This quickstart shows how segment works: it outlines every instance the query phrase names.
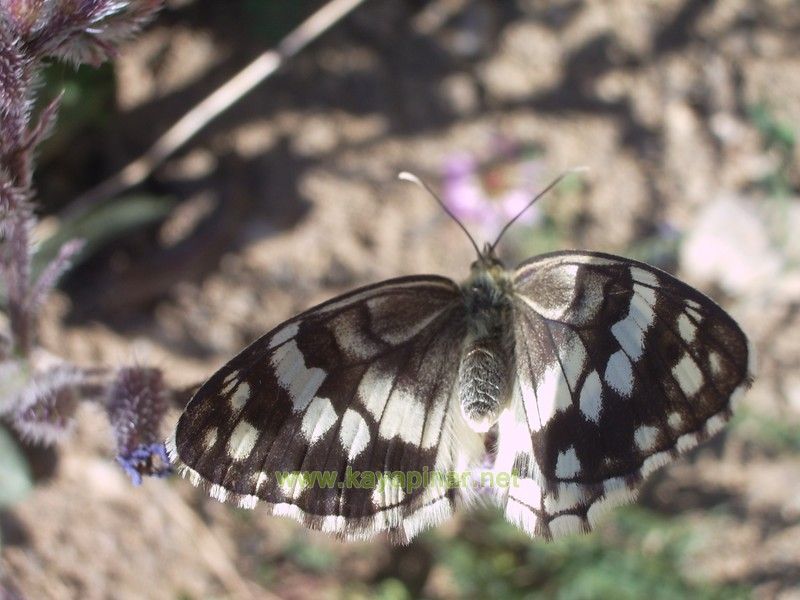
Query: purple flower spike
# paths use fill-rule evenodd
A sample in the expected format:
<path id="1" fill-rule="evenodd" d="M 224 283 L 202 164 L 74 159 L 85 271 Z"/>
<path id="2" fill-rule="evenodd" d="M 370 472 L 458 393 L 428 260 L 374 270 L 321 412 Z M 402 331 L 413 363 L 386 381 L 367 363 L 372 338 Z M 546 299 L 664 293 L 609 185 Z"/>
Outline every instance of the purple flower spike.
<path id="1" fill-rule="evenodd" d="M 70 365 L 42 350 L 37 344 L 37 327 L 43 303 L 83 246 L 79 240 L 65 243 L 57 256 L 34 279 L 33 256 L 35 247 L 33 234 L 38 222 L 32 185 L 35 150 L 55 125 L 61 96 L 52 99 L 33 117 L 37 98 L 35 86 L 38 71 L 54 58 L 96 65 L 115 54 L 121 42 L 131 37 L 160 10 L 165 0 L 0 0 L 0 286 L 3 290 L 8 335 L 0 332 L 0 417 L 29 442 L 48 444 L 61 440 L 73 426 L 78 402 L 103 398 L 116 437 L 119 462 L 137 485 L 144 475 L 163 475 L 169 472 L 169 462 L 158 430 L 166 408 L 164 385 L 160 372 L 152 369 L 134 368 L 120 370 L 110 386 L 108 369 L 85 369 Z M 0 599 L 5 598 L 0 579 Z"/>
<path id="2" fill-rule="evenodd" d="M 14 408 L 9 418 L 23 438 L 33 443 L 48 445 L 61 441 L 69 434 L 74 424 L 74 418 L 78 403 L 76 388 L 81 382 L 83 378 L 79 370 L 69 365 L 60 363 L 30 375 L 31 364 L 8 361 L 3 364 L 2 371 L 5 377 L 5 389 L 9 391 L 15 384 L 14 379 L 21 388 L 14 394 L 10 394 Z M 46 360 L 35 355 L 35 362 Z"/>
<path id="3" fill-rule="evenodd" d="M 111 388 L 107 405 L 107 409 L 117 442 L 118 453 L 117 460 L 131 478 L 135 485 L 141 484 L 141 475 L 164 476 L 170 472 L 169 462 L 160 432 L 160 426 L 167 407 L 163 377 L 160 371 L 152 368 L 132 367 L 120 369 Z"/>
<path id="4" fill-rule="evenodd" d="M 78 402 L 74 389 L 67 387 L 59 387 L 48 391 L 33 403 L 18 412 L 15 416 L 13 422 L 15 427 L 24 438 L 32 442 L 48 445 L 59 442 L 69 434 L 74 425 L 74 416 Z"/>

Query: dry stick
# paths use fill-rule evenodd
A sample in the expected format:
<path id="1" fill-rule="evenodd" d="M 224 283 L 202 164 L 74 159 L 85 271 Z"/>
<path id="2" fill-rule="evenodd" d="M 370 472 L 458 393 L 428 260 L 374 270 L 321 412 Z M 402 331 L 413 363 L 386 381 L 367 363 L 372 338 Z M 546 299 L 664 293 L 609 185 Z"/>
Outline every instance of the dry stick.
<path id="1" fill-rule="evenodd" d="M 287 61 L 366 0 L 331 0 L 281 40 L 277 47 L 261 54 L 232 78 L 189 111 L 158 139 L 145 153 L 118 172 L 79 197 L 66 208 L 63 214 L 65 218 L 74 217 L 84 212 L 95 203 L 102 202 L 146 180 L 154 170 L 210 122 L 275 72 Z"/>

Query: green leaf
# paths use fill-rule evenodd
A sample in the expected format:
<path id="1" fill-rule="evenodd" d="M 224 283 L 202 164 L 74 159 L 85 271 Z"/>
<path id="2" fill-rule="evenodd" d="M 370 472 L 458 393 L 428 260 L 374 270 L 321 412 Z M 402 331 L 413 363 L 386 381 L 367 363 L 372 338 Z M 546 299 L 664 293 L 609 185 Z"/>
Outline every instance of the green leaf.
<path id="1" fill-rule="evenodd" d="M 62 223 L 54 235 L 44 240 L 40 245 L 34 257 L 34 272 L 39 272 L 56 257 L 62 245 L 72 239 L 83 239 L 86 245 L 73 261 L 74 265 L 83 262 L 112 240 L 129 231 L 164 218 L 175 204 L 171 199 L 148 196 L 130 196 L 118 199 L 111 203 L 99 205 L 89 212 L 69 221 Z"/>
<path id="2" fill-rule="evenodd" d="M 23 499 L 30 491 L 32 484 L 29 467 L 25 458 L 8 430 L 0 425 L 0 508 L 8 506 Z"/>

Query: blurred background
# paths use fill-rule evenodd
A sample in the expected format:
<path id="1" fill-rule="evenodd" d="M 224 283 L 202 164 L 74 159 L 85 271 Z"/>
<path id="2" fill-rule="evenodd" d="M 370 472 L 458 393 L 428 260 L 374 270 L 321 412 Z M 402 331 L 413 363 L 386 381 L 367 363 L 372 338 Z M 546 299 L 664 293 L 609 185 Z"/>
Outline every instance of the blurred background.
<path id="1" fill-rule="evenodd" d="M 397 549 L 383 540 L 345 545 L 283 519 L 221 505 L 180 479 L 150 480 L 135 488 L 115 463 L 107 421 L 89 406 L 82 407 L 77 432 L 57 450 L 24 449 L 37 483 L 25 498 L 0 513 L 1 568 L 26 598 L 384 598 L 800 598 L 800 217 L 797 124 L 800 120 L 800 3 L 790 0 L 666 0 L 658 2 L 563 0 L 369 0 L 194 138 L 141 186 L 73 212 L 71 201 L 139 155 L 184 113 L 325 3 L 311 0 L 174 0 L 140 36 L 123 46 L 115 63 L 96 69 L 55 64 L 46 70 L 41 97 L 66 90 L 59 123 L 40 151 L 35 181 L 43 216 L 38 233 L 43 253 L 76 235 L 89 241 L 75 266 L 46 306 L 41 345 L 79 364 L 147 363 L 162 368 L 172 386 L 192 385 L 212 373 L 246 344 L 302 309 L 356 286 L 403 274 L 436 273 L 462 280 L 474 256 L 468 240 L 423 191 L 395 179 L 400 170 L 410 170 L 430 182 L 479 240 L 489 240 L 523 201 L 570 167 L 588 166 L 543 199 L 506 237 L 500 253 L 512 264 L 532 254 L 564 248 L 594 249 L 641 259 L 674 273 L 719 302 L 740 322 L 759 352 L 759 376 L 728 429 L 649 479 L 637 505 L 616 510 L 594 534 L 547 543 L 524 536 L 491 510 L 469 512 Z M 167 420 L 170 428 L 180 411 L 173 406 Z"/>

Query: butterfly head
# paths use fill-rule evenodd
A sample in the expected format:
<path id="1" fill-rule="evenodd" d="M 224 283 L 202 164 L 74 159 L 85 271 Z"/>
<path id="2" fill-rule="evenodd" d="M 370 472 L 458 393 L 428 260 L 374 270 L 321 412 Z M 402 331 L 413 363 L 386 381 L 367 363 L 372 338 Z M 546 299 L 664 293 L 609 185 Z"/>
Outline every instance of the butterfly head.
<path id="1" fill-rule="evenodd" d="M 478 252 L 478 259 L 471 264 L 471 272 L 473 277 L 479 273 L 483 273 L 497 276 L 494 278 L 499 278 L 506 270 L 504 265 L 497 255 L 494 246 L 488 243 L 485 243 L 482 251 Z"/>
<path id="2" fill-rule="evenodd" d="M 472 263 L 470 275 L 462 286 L 464 296 L 468 312 L 472 317 L 471 322 L 475 324 L 482 323 L 480 329 L 494 329 L 502 324 L 502 316 L 506 311 L 511 284 L 509 274 L 501 260 L 497 256 L 492 245 L 486 244 L 478 259 Z"/>

